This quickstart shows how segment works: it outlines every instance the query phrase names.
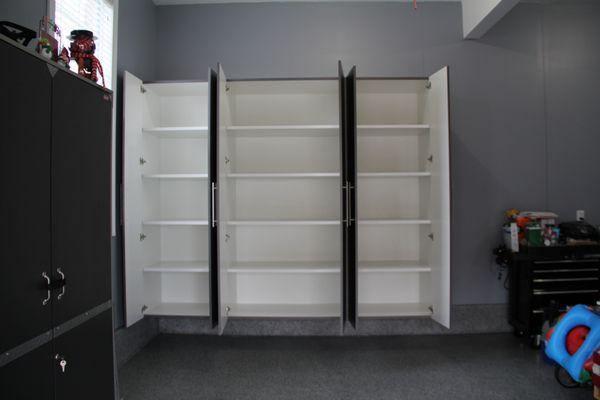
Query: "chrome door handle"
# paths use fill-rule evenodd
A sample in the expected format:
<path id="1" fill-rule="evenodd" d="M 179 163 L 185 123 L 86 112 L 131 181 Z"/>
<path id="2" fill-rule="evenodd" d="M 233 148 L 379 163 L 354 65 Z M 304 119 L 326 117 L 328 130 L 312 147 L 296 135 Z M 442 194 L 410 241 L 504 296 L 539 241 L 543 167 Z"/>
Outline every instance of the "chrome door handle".
<path id="1" fill-rule="evenodd" d="M 215 192 L 217 188 L 217 187 L 214 182 L 211 182 L 211 226 L 214 228 L 216 225 L 217 221 L 215 217 L 215 210 L 216 206 L 215 201 Z"/>
<path id="2" fill-rule="evenodd" d="M 42 278 L 46 280 L 47 296 L 44 300 L 43 298 L 42 304 L 43 306 L 47 305 L 50 300 L 51 296 L 51 288 L 50 290 L 51 280 L 49 276 L 48 276 L 46 272 L 42 272 Z"/>
<path id="3" fill-rule="evenodd" d="M 63 283 L 63 284 L 61 288 L 61 292 L 58 294 L 57 299 L 57 300 L 61 300 L 61 299 L 64 295 L 66 290 L 65 275 L 62 271 L 61 268 L 57 268 L 57 272 L 60 276 L 61 280 Z"/>

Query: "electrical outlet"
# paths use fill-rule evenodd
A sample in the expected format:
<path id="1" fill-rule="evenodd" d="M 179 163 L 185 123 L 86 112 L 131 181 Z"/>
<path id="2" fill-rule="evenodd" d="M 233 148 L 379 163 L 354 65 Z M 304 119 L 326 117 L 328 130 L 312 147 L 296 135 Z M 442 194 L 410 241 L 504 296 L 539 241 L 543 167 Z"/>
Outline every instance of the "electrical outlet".
<path id="1" fill-rule="evenodd" d="M 585 210 L 577 210 L 576 213 L 576 220 L 580 221 L 585 219 Z"/>

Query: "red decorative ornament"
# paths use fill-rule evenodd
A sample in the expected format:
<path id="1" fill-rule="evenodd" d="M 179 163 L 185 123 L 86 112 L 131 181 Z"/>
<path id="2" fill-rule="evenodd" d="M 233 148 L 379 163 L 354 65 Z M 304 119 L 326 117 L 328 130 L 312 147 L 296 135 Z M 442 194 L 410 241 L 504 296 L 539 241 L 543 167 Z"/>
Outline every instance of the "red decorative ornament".
<path id="1" fill-rule="evenodd" d="M 100 62 L 94 55 L 96 47 L 95 45 L 93 33 L 91 31 L 83 30 L 73 30 L 69 38 L 72 40 L 70 47 L 71 58 L 77 62 L 78 66 L 78 74 L 94 82 L 98 81 L 98 75 L 99 73 L 102 79 L 102 84 L 105 88 L 103 69 Z"/>
<path id="2" fill-rule="evenodd" d="M 418 6 L 417 5 L 417 0 L 413 0 L 413 9 L 416 10 L 417 10 Z"/>

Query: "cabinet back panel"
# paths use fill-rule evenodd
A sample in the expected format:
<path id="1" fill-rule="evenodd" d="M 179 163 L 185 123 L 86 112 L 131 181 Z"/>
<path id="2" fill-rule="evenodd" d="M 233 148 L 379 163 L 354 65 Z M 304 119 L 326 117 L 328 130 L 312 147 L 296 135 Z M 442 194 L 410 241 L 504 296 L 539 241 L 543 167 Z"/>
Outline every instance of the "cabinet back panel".
<path id="1" fill-rule="evenodd" d="M 395 80 L 358 80 L 356 84 L 357 96 L 357 120 L 359 125 L 416 124 L 420 123 L 422 119 L 422 94 L 425 89 L 425 81 Z"/>
<path id="2" fill-rule="evenodd" d="M 359 178 L 357 191 L 358 215 L 358 219 L 425 219 L 427 214 L 427 204 L 422 202 L 420 186 L 424 185 L 428 185 L 428 178 Z"/>
<path id="3" fill-rule="evenodd" d="M 160 217 L 165 220 L 176 219 L 195 219 L 206 220 L 208 212 L 208 193 L 207 180 L 203 179 L 195 180 L 181 179 L 183 180 L 165 180 L 158 182 L 149 182 L 148 184 L 160 185 Z"/>
<path id="4" fill-rule="evenodd" d="M 170 174 L 177 173 L 207 173 L 208 169 L 208 159 L 207 138 L 200 139 L 160 139 L 160 173 Z"/>
<path id="5" fill-rule="evenodd" d="M 209 287 L 208 274 L 198 273 L 162 273 L 161 281 L 162 291 L 162 303 L 209 303 Z"/>
<path id="6" fill-rule="evenodd" d="M 233 125 L 272 125 L 339 124 L 339 105 L 338 80 L 324 80 L 322 81 L 265 81 L 243 82 L 231 82 L 230 100 Z"/>
<path id="7" fill-rule="evenodd" d="M 182 226 L 172 227 L 165 226 L 158 228 L 162 231 L 161 240 L 161 260 L 183 261 L 208 260 L 208 228 L 205 226 Z"/>
<path id="8" fill-rule="evenodd" d="M 270 226 L 266 227 L 254 226 L 238 226 L 233 233 L 236 246 L 236 261 L 311 261 L 340 260 L 340 228 L 336 225 L 331 226 Z"/>
<path id="9" fill-rule="evenodd" d="M 232 161 L 234 171 L 247 173 L 256 172 L 278 172 L 282 173 L 301 172 L 339 172 L 340 167 L 339 144 L 338 135 L 332 136 L 316 136 L 306 137 L 292 136 L 280 137 L 276 136 L 254 137 L 239 137 L 232 141 L 233 147 L 233 157 Z"/>
<path id="10" fill-rule="evenodd" d="M 146 107 L 147 113 L 144 127 L 170 127 L 193 126 L 207 126 L 208 122 L 208 87 L 207 83 L 199 82 L 191 82 L 189 83 L 168 83 L 146 84 L 144 86 L 147 91 L 144 96 L 148 104 Z"/>
<path id="11" fill-rule="evenodd" d="M 263 219 L 296 220 L 339 220 L 339 202 L 340 196 L 339 179 L 333 178 L 301 179 L 283 179 L 275 178 L 273 179 L 238 179 L 234 181 L 236 198 L 235 207 L 235 218 L 243 220 Z"/>
<path id="12" fill-rule="evenodd" d="M 358 231 L 358 259 L 362 261 L 410 260 L 419 260 L 420 252 L 421 230 L 418 225 L 360 225 Z"/>
<path id="13" fill-rule="evenodd" d="M 358 291 L 359 303 L 431 303 L 431 294 L 430 285 L 431 281 L 429 273 L 421 273 L 417 272 L 413 273 L 401 272 L 403 273 L 360 273 L 358 280 Z"/>
<path id="14" fill-rule="evenodd" d="M 340 302 L 340 274 L 235 274 L 229 278 L 231 292 L 236 303 L 265 304 L 335 304 Z"/>
<path id="15" fill-rule="evenodd" d="M 423 136 L 428 135 L 421 133 L 420 134 L 388 136 L 363 136 L 359 135 L 357 139 L 357 162 L 359 173 L 372 172 L 417 172 L 424 171 L 426 166 L 425 162 L 428 149 L 424 147 Z"/>

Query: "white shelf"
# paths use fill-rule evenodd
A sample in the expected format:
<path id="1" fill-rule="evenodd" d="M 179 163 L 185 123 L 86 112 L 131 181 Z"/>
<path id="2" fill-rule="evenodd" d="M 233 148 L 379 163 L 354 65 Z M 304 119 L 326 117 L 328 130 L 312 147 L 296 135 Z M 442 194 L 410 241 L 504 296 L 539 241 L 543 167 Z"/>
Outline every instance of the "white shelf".
<path id="1" fill-rule="evenodd" d="M 142 177 L 146 179 L 206 179 L 208 178 L 208 174 L 143 174 Z"/>
<path id="2" fill-rule="evenodd" d="M 155 316 L 210 316 L 209 305 L 205 303 L 162 303 L 149 307 L 144 313 L 144 315 Z"/>
<path id="3" fill-rule="evenodd" d="M 374 172 L 370 173 L 358 173 L 358 178 L 394 178 L 415 177 L 430 177 L 432 173 L 428 172 Z"/>
<path id="4" fill-rule="evenodd" d="M 233 226 L 319 226 L 321 225 L 326 226 L 331 225 L 331 226 L 340 224 L 340 220 L 242 220 L 234 220 L 228 222 L 228 225 Z"/>
<path id="5" fill-rule="evenodd" d="M 418 261 L 362 261 L 358 263 L 358 268 L 360 273 L 412 273 L 417 272 L 422 273 L 431 272 L 431 267 L 427 266 L 426 263 L 422 263 Z"/>
<path id="6" fill-rule="evenodd" d="M 149 220 L 143 222 L 143 225 L 150 226 L 203 226 L 208 225 L 208 220 Z"/>
<path id="7" fill-rule="evenodd" d="M 334 317 L 339 317 L 341 312 L 341 308 L 340 304 L 230 304 L 229 317 L 263 317 L 286 318 Z"/>
<path id="8" fill-rule="evenodd" d="M 144 268 L 143 271 L 146 272 L 173 273 L 207 273 L 209 270 L 207 261 L 162 261 Z"/>
<path id="9" fill-rule="evenodd" d="M 358 313 L 359 317 L 406 317 L 427 316 L 431 316 L 432 312 L 429 304 L 415 303 L 409 303 L 387 304 L 382 303 L 378 304 L 362 304 L 358 303 Z"/>
<path id="10" fill-rule="evenodd" d="M 153 135 L 158 137 L 165 138 L 203 138 L 207 137 L 208 129 L 206 126 L 196 126 L 192 127 L 166 127 L 144 128 L 141 130 L 145 133 Z"/>
<path id="11" fill-rule="evenodd" d="M 246 274 L 334 274 L 338 274 L 341 270 L 341 262 L 337 262 L 332 262 L 235 262 L 228 270 L 229 273 Z"/>
<path id="12" fill-rule="evenodd" d="M 232 134 L 241 135 L 280 135 L 284 136 L 305 135 L 335 135 L 339 134 L 339 125 L 264 125 L 248 126 L 243 125 L 239 126 L 231 126 L 227 127 L 227 131 Z"/>
<path id="13" fill-rule="evenodd" d="M 273 178 L 277 179 L 298 178 L 339 178 L 340 174 L 338 173 L 233 173 L 226 175 L 230 178 L 241 179 L 268 179 Z"/>
<path id="14" fill-rule="evenodd" d="M 431 224 L 431 220 L 421 219 L 375 219 L 371 220 L 359 220 L 358 223 L 364 225 L 427 225 Z"/>
<path id="15" fill-rule="evenodd" d="M 426 124 L 400 124 L 396 125 L 357 125 L 357 131 L 359 135 L 367 135 L 371 134 L 376 135 L 396 135 L 420 133 L 424 133 L 429 132 L 430 126 Z"/>

